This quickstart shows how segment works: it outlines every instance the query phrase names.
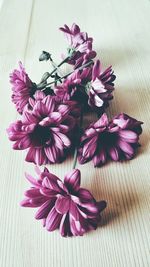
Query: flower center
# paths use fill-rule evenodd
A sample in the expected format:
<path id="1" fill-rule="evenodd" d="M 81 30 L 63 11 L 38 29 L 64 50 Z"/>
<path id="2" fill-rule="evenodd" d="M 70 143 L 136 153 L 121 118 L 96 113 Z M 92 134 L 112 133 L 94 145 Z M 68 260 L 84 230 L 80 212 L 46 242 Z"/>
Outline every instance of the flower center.
<path id="1" fill-rule="evenodd" d="M 77 101 L 80 105 L 80 102 L 82 104 L 86 104 L 88 101 L 88 96 L 85 91 L 84 87 L 77 85 L 76 84 L 77 89 L 74 93 L 72 97 L 71 96 L 71 100 Z"/>
<path id="2" fill-rule="evenodd" d="M 32 87 L 31 85 L 30 90 L 29 94 L 30 92 L 30 97 L 34 97 L 33 96 L 35 93 L 37 89 L 37 88 L 36 84 L 32 82 Z"/>
<path id="3" fill-rule="evenodd" d="M 51 136 L 49 127 L 45 127 L 38 125 L 37 125 L 32 133 L 30 133 L 30 138 L 32 142 L 32 143 L 35 147 L 39 147 L 48 145 L 51 141 Z"/>
<path id="4" fill-rule="evenodd" d="M 100 149 L 101 145 L 106 148 L 106 147 L 110 148 L 108 147 L 116 146 L 117 141 L 118 137 L 117 139 L 117 134 L 115 133 L 105 132 L 101 132 L 103 133 L 100 133 L 99 137 L 98 146 Z"/>

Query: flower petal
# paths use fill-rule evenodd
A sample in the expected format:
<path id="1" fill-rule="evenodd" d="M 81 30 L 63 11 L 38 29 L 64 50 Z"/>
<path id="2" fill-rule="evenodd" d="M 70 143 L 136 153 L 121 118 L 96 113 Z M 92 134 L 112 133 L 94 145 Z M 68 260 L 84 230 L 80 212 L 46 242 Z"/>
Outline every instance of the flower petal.
<path id="1" fill-rule="evenodd" d="M 122 151 L 132 156 L 134 155 L 134 150 L 132 146 L 126 142 L 121 140 L 119 140 L 118 143 L 119 146 Z"/>
<path id="2" fill-rule="evenodd" d="M 80 170 L 76 169 L 73 169 L 72 171 L 66 174 L 64 179 L 64 183 L 68 189 L 75 191 L 79 191 L 78 190 L 80 186 L 81 176 Z"/>
<path id="3" fill-rule="evenodd" d="M 56 134 L 53 134 L 54 142 L 55 140 L 55 145 L 61 150 L 63 150 L 64 146 L 64 144 L 60 137 Z"/>
<path id="4" fill-rule="evenodd" d="M 112 160 L 117 161 L 119 160 L 119 152 L 117 148 L 115 147 L 111 147 L 108 151 L 109 154 Z"/>
<path id="5" fill-rule="evenodd" d="M 97 136 L 93 136 L 89 141 L 84 144 L 82 152 L 82 156 L 87 159 L 90 158 L 92 158 L 96 150 L 97 146 L 97 144 L 98 136 L 96 135 Z"/>
<path id="6" fill-rule="evenodd" d="M 58 132 L 57 135 L 62 141 L 65 147 L 69 147 L 71 145 L 71 141 L 70 140 L 67 136 L 63 134 Z"/>
<path id="7" fill-rule="evenodd" d="M 45 203 L 46 200 L 47 202 L 47 197 L 43 195 L 39 195 L 39 197 L 31 198 L 30 201 L 32 204 L 38 206 L 36 207 L 40 207 L 43 203 Z"/>
<path id="8" fill-rule="evenodd" d="M 55 203 L 56 199 L 57 198 L 53 198 L 51 199 L 46 201 L 38 210 L 35 215 L 35 219 L 39 219 L 37 220 L 44 218 L 46 218 L 48 214 L 53 207 Z"/>
<path id="9" fill-rule="evenodd" d="M 52 147 L 48 147 L 44 148 L 45 153 L 50 162 L 54 163 L 57 162 L 58 158 L 59 160 L 59 154 L 57 148 L 54 146 L 50 146 Z"/>
<path id="10" fill-rule="evenodd" d="M 92 79 L 93 81 L 97 78 L 95 77 L 98 77 L 100 73 L 100 60 L 97 60 L 94 64 L 92 72 Z"/>
<path id="11" fill-rule="evenodd" d="M 67 213 L 70 207 L 70 199 L 67 197 L 62 196 L 60 195 L 57 199 L 55 204 L 55 208 L 58 213 L 63 214 Z"/>
<path id="12" fill-rule="evenodd" d="M 73 203 L 75 202 L 71 200 L 70 204 L 70 208 L 69 212 L 70 214 L 75 220 L 79 220 L 79 211 L 78 207 L 76 203 Z"/>
<path id="13" fill-rule="evenodd" d="M 23 207 L 29 207 L 33 208 L 38 207 L 32 203 L 31 203 L 30 199 L 27 198 L 23 200 L 20 202 L 20 205 Z"/>
<path id="14" fill-rule="evenodd" d="M 99 108 L 103 106 L 104 102 L 100 97 L 101 96 L 95 95 L 95 99 L 94 97 L 95 102 L 95 106 Z"/>
<path id="15" fill-rule="evenodd" d="M 35 162 L 36 164 L 41 166 L 42 165 L 44 164 L 45 160 L 45 156 L 43 151 L 44 150 L 40 148 L 36 148 L 35 153 Z"/>
<path id="16" fill-rule="evenodd" d="M 50 125 L 53 121 L 52 118 L 48 117 L 46 117 L 40 121 L 39 124 L 40 125 L 45 127 Z"/>
<path id="17" fill-rule="evenodd" d="M 32 162 L 38 165 L 42 165 L 47 163 L 45 157 L 44 153 L 42 149 L 43 148 L 38 148 L 30 147 L 26 156 L 25 160 L 29 162 Z"/>
<path id="18" fill-rule="evenodd" d="M 25 173 L 25 176 L 28 181 L 37 188 L 41 187 L 40 186 L 40 185 L 36 179 L 34 178 L 29 174 Z"/>
<path id="19" fill-rule="evenodd" d="M 85 201 L 89 201 L 93 200 L 93 197 L 91 193 L 87 190 L 83 188 L 80 188 L 78 191 L 78 197 Z"/>
<path id="20" fill-rule="evenodd" d="M 108 119 L 108 118 L 105 112 L 100 118 L 99 120 L 94 123 L 94 128 L 104 127 L 108 126 L 108 122 L 109 124 Z"/>
<path id="21" fill-rule="evenodd" d="M 82 236 L 83 235 L 85 231 L 83 229 L 79 220 L 76 221 L 71 215 L 70 218 L 70 227 L 71 231 L 74 236 Z"/>
<path id="22" fill-rule="evenodd" d="M 62 116 L 60 112 L 53 112 L 50 114 L 50 118 L 51 118 L 53 122 L 57 123 L 61 122 L 62 118 Z"/>
<path id="23" fill-rule="evenodd" d="M 26 191 L 25 192 L 25 196 L 29 198 L 35 198 L 41 196 L 41 194 L 39 190 L 40 189 L 34 188 L 32 188 Z"/>
<path id="24" fill-rule="evenodd" d="M 70 228 L 69 215 L 68 214 L 64 214 L 61 220 L 60 226 L 59 230 L 60 228 L 60 234 L 65 237 L 66 236 L 72 236 L 72 234 Z"/>
<path id="25" fill-rule="evenodd" d="M 107 89 L 106 91 L 104 84 L 100 81 L 102 80 L 100 80 L 97 78 L 96 77 L 95 81 L 93 81 L 91 85 L 92 85 L 92 87 L 97 94 L 99 94 L 107 92 Z"/>
<path id="26" fill-rule="evenodd" d="M 34 98 L 37 100 L 41 100 L 46 96 L 45 93 L 40 90 L 37 90 L 34 95 Z M 31 99 L 32 99 L 32 98 L 31 97 Z"/>
<path id="27" fill-rule="evenodd" d="M 49 114 L 54 111 L 55 107 L 55 99 L 51 96 L 48 95 L 48 96 L 43 99 L 42 101 L 43 103 L 46 107 L 47 111 Z"/>
<path id="28" fill-rule="evenodd" d="M 42 182 L 42 186 L 58 193 L 61 193 L 62 192 L 62 188 L 60 188 L 57 182 L 57 180 L 55 180 L 50 177 L 45 177 Z M 58 179 L 59 181 L 59 178 Z"/>
<path id="29" fill-rule="evenodd" d="M 54 206 L 48 215 L 46 221 L 46 229 L 49 231 L 53 231 L 57 229 L 58 228 L 59 228 L 62 216 L 62 215 L 57 212 L 55 208 Z"/>
<path id="30" fill-rule="evenodd" d="M 23 150 L 29 147 L 30 147 L 31 143 L 31 141 L 28 136 L 29 135 L 25 136 L 21 139 L 17 141 L 13 144 L 13 149 L 18 150 Z"/>
<path id="31" fill-rule="evenodd" d="M 118 133 L 121 138 L 122 139 L 127 142 L 132 143 L 136 143 L 138 140 L 138 135 L 134 132 L 130 130 L 120 130 L 122 131 L 118 131 L 120 132 Z"/>
<path id="32" fill-rule="evenodd" d="M 66 105 L 62 104 L 60 106 L 59 104 L 58 111 L 64 116 L 65 116 L 69 113 L 70 109 L 70 107 Z"/>
<path id="33" fill-rule="evenodd" d="M 101 148 L 98 154 L 94 156 L 93 160 L 95 168 L 97 166 L 102 166 L 106 161 L 106 153 L 104 149 L 102 148 Z"/>

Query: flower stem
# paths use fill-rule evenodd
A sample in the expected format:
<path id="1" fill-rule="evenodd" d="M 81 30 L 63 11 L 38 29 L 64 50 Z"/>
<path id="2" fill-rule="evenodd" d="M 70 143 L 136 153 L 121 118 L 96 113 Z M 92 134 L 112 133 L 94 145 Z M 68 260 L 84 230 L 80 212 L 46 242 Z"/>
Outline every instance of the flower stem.
<path id="1" fill-rule="evenodd" d="M 68 62 L 66 61 L 70 58 L 68 57 L 67 57 L 57 65 L 51 73 L 49 73 L 49 77 L 47 79 L 50 77 L 51 77 L 52 74 L 56 72 L 58 68 L 66 62 Z M 52 60 L 51 60 L 52 62 L 54 61 Z"/>
<path id="2" fill-rule="evenodd" d="M 44 89 L 41 91 L 43 91 L 47 88 L 45 87 L 55 83 L 56 82 L 68 77 L 70 75 L 74 72 L 74 70 L 72 71 L 71 72 L 67 74 L 52 82 L 46 84 Z M 90 61 L 87 63 L 76 69 L 77 70 L 81 70 L 86 67 L 87 67 L 93 63 L 92 59 L 91 61 Z"/>
<path id="3" fill-rule="evenodd" d="M 77 163 L 78 149 L 78 145 L 75 149 L 74 153 L 73 164 L 73 169 L 75 169 Z M 79 126 L 80 126 L 80 130 L 81 132 L 83 121 L 83 107 L 81 107 L 80 121 Z M 80 139 L 80 131 L 79 133 L 79 141 Z"/>
<path id="4" fill-rule="evenodd" d="M 44 80 L 38 84 L 37 83 L 37 88 L 41 90 L 41 91 L 45 90 L 47 85 L 51 84 L 50 82 L 49 84 L 46 82 L 48 78 L 52 76 L 59 68 L 59 67 L 65 63 L 70 58 L 68 57 L 67 57 L 57 65 L 55 64 L 51 57 L 50 56 L 50 60 L 54 68 L 52 72 L 50 73 L 48 73 L 48 74 Z M 53 83 L 57 82 L 57 80 L 56 80 L 51 83 Z M 58 81 L 60 79 L 59 77 Z"/>
<path id="5" fill-rule="evenodd" d="M 51 56 L 50 59 L 51 64 L 56 71 L 56 74 L 57 72 L 58 71 L 61 76 L 62 74 L 59 69 L 60 66 L 58 65 L 57 67 L 57 65 L 53 60 Z M 66 60 L 67 62 L 67 57 Z M 61 65 L 64 63 L 60 62 L 63 63 Z M 58 70 L 56 70 L 56 69 L 57 69 Z"/>
<path id="6" fill-rule="evenodd" d="M 77 161 L 78 150 L 76 146 L 74 153 L 73 163 L 73 167 L 71 168 L 75 169 Z"/>

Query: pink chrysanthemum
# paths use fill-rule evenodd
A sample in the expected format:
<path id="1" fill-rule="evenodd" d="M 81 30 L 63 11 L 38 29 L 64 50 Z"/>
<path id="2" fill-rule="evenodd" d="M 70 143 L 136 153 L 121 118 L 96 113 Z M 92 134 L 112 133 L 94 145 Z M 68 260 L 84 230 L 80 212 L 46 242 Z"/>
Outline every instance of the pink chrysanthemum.
<path id="1" fill-rule="evenodd" d="M 87 83 L 91 80 L 92 72 L 92 67 L 88 67 L 81 70 L 76 70 L 70 75 L 60 84 L 54 87 L 54 91 L 57 96 L 64 102 L 67 100 L 75 101 L 80 107 L 82 103 L 85 109 L 87 105 L 88 107 L 88 94 L 86 88 Z"/>
<path id="2" fill-rule="evenodd" d="M 70 115 L 70 106 L 63 104 L 58 104 L 53 96 L 48 96 L 42 99 L 36 100 L 35 104 L 31 110 L 24 109 L 22 121 L 21 119 L 16 122 L 11 124 L 7 131 L 10 140 L 15 142 L 13 148 L 18 150 L 29 149 L 26 157 L 26 161 L 33 162 L 39 165 L 50 163 L 60 162 L 64 157 L 66 149 L 71 146 L 70 135 L 75 125 L 75 119 Z"/>
<path id="3" fill-rule="evenodd" d="M 93 40 L 90 36 L 89 38 L 88 35 L 86 32 L 81 32 L 79 26 L 74 23 L 73 23 L 70 29 L 67 25 L 65 25 L 59 29 L 64 32 L 69 45 L 68 51 L 70 56 L 70 58 L 67 62 L 70 64 L 75 65 L 75 68 L 80 66 L 84 64 L 95 57 L 96 56 L 96 52 L 92 50 L 92 44 Z"/>
<path id="4" fill-rule="evenodd" d="M 13 92 L 12 97 L 12 101 L 16 106 L 17 111 L 18 111 L 21 115 L 25 106 L 28 102 L 29 98 L 34 94 L 36 90 L 36 86 L 35 83 L 32 82 L 28 76 L 21 62 L 19 62 L 19 70 L 17 70 L 15 69 L 10 75 L 10 82 L 12 85 L 12 90 Z"/>
<path id="5" fill-rule="evenodd" d="M 64 95 L 60 86 L 60 93 L 58 89 L 56 96 L 54 93 L 53 96 L 52 96 L 58 106 L 63 104 L 69 107 L 70 112 L 69 114 L 76 118 L 80 116 L 81 110 L 79 105 L 77 101 L 71 100 L 71 96 L 70 98 L 68 94 L 67 96 L 67 90 L 66 92 L 64 88 Z M 30 102 L 25 106 L 24 110 L 30 111 L 31 109 L 32 111 L 37 101 L 42 100 L 46 97 L 46 94 L 43 92 L 39 90 L 38 89 L 32 98 L 30 97 L 28 102 Z"/>
<path id="6" fill-rule="evenodd" d="M 79 163 L 83 164 L 93 159 L 94 166 L 99 166 L 104 165 L 108 158 L 109 158 L 115 161 L 126 159 L 131 159 L 134 157 L 136 150 L 139 145 L 138 140 L 139 140 L 139 136 L 142 132 L 141 126 L 142 122 L 136 120 L 136 119 L 132 118 L 125 114 L 121 114 L 115 117 L 109 122 L 106 114 L 103 114 L 100 119 L 96 122 L 91 124 L 85 131 L 83 137 L 82 135 L 79 151 Z"/>
<path id="7" fill-rule="evenodd" d="M 112 93 L 114 89 L 114 81 L 116 77 L 113 72 L 111 66 L 108 68 L 103 72 L 102 73 L 102 68 L 99 60 L 97 60 L 94 65 L 93 68 L 92 76 L 92 80 L 89 85 L 89 104 L 91 107 L 98 108 L 104 108 L 108 107 L 108 103 L 113 97 Z"/>
<path id="8" fill-rule="evenodd" d="M 63 101 L 65 100 L 69 100 L 73 98 L 73 97 L 77 91 L 78 86 L 80 85 L 81 81 L 79 73 L 79 71 L 75 71 L 67 77 L 63 82 L 63 83 L 60 84 L 54 87 L 54 91 L 56 95 L 60 97 Z"/>
<path id="9" fill-rule="evenodd" d="M 96 228 L 100 219 L 100 213 L 106 206 L 106 202 L 104 201 L 97 202 L 89 191 L 83 188 L 80 188 L 80 172 L 78 169 L 74 169 L 66 175 L 64 179 L 64 183 L 56 176 L 48 171 L 49 170 L 45 168 L 43 173 L 38 170 L 38 180 L 27 174 L 26 177 L 28 179 L 32 186 L 30 189 L 25 192 L 25 199 L 21 202 L 21 206 L 34 208 L 39 207 L 38 211 L 36 213 L 35 218 L 39 220 L 43 218 L 43 224 L 48 231 L 53 231 L 59 228 L 61 236 L 81 236 L 88 231 Z"/>

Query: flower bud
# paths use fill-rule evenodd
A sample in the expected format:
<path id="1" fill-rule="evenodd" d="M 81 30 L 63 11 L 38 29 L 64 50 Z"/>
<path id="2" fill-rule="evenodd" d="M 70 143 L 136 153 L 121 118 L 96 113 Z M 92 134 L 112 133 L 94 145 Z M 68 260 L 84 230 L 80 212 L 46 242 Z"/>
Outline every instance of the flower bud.
<path id="1" fill-rule="evenodd" d="M 41 82 L 43 82 L 47 80 L 49 76 L 49 72 L 45 72 L 42 77 Z"/>
<path id="2" fill-rule="evenodd" d="M 43 61 L 46 60 L 46 61 L 50 59 L 51 58 L 51 54 L 45 51 L 43 51 L 39 58 L 39 61 Z"/>

